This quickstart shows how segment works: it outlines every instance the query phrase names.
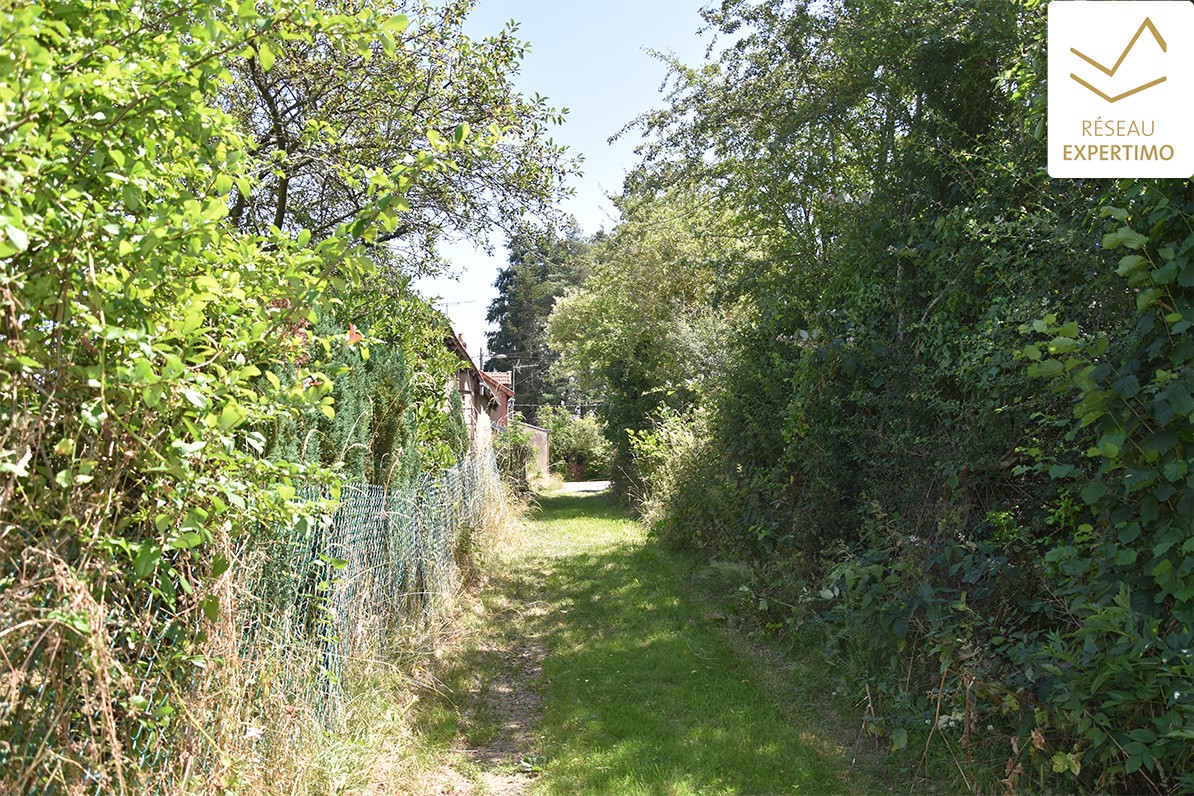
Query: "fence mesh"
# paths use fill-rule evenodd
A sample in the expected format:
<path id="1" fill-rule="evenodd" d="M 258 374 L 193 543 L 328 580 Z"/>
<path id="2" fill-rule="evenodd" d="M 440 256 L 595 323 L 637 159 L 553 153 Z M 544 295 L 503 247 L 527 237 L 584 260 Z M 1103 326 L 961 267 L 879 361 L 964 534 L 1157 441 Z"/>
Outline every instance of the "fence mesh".
<path id="1" fill-rule="evenodd" d="M 451 469 L 400 488 L 359 485 L 344 486 L 330 515 L 316 513 L 293 529 L 267 529 L 229 550 L 232 564 L 217 593 L 218 612 L 169 612 L 147 600 L 143 610 L 113 614 L 101 601 L 82 609 L 92 615 L 79 633 L 46 632 L 14 610 L 0 609 L 6 627 L 0 648 L 0 792 L 35 794 L 175 791 L 220 767 L 221 751 L 243 739 L 246 728 L 277 735 L 311 720 L 334 732 L 344 720 L 345 675 L 355 663 L 378 659 L 402 632 L 438 611 L 455 588 L 459 552 L 469 533 L 482 526 L 487 512 L 504 499 L 493 454 L 464 460 Z M 26 550 L 4 562 L 12 580 L 38 556 L 48 559 L 48 571 L 69 572 L 64 551 Z M 189 681 L 178 676 L 181 657 L 195 675 Z M 326 492 L 301 496 L 316 505 L 331 498 Z"/>

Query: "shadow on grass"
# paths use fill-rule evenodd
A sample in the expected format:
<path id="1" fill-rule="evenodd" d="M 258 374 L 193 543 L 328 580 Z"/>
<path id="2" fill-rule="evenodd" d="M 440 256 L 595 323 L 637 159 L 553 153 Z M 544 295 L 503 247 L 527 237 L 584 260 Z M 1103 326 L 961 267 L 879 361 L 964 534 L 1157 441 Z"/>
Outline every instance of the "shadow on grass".
<path id="1" fill-rule="evenodd" d="M 538 734 L 540 750 L 546 761 L 541 791 L 556 794 L 760 794 L 827 793 L 844 791 L 840 754 L 815 731 L 800 730 L 783 714 L 768 691 L 752 679 L 750 665 L 715 628 L 707 605 L 685 587 L 690 568 L 683 560 L 651 541 L 562 557 L 522 581 L 535 583 L 535 595 L 519 595 L 549 602 L 551 611 L 525 615 L 523 632 L 546 638 L 550 650 L 544 666 L 545 712 Z M 609 521 L 624 523 L 629 514 L 610 496 L 561 495 L 544 498 L 536 517 L 548 533 L 553 522 L 583 519 L 597 529 Z M 816 715 L 804 724 L 815 729 Z"/>
<path id="2" fill-rule="evenodd" d="M 561 493 L 538 496 L 538 505 L 532 515 L 532 519 L 542 522 L 567 521 L 578 519 L 609 520 L 634 520 L 631 510 L 610 491 L 582 493 Z"/>

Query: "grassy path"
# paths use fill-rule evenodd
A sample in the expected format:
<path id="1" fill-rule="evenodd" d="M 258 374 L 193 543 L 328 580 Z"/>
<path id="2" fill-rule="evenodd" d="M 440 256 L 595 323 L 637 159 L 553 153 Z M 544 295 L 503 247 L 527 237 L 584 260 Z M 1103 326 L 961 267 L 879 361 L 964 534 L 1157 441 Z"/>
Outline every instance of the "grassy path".
<path id="1" fill-rule="evenodd" d="M 646 538 L 645 530 L 603 495 L 544 496 L 530 523 L 493 569 L 504 574 L 491 580 L 466 634 L 473 638 L 444 679 L 450 695 L 426 726 L 444 741 L 453 735 L 468 748 L 470 788 L 489 793 L 661 795 L 847 793 L 845 752 L 822 733 L 821 718 L 792 707 L 773 673 L 731 632 L 711 602 L 691 562 Z M 454 787 L 440 792 L 468 792 Z"/>

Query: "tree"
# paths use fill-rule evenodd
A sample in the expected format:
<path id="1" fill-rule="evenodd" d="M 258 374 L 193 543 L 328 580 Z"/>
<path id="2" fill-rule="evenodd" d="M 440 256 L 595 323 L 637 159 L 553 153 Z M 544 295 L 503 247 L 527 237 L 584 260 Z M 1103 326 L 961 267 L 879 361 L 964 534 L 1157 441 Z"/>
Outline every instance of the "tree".
<path id="1" fill-rule="evenodd" d="M 622 414 L 606 416 L 610 429 L 631 429 L 630 470 L 651 477 L 649 509 L 661 533 L 719 557 L 737 557 L 753 569 L 749 590 L 767 626 L 824 634 L 826 657 L 842 686 L 888 707 L 874 725 L 936 778 L 959 761 L 953 745 L 934 756 L 944 715 L 959 716 L 968 769 L 990 754 L 998 768 L 963 772 L 967 786 L 984 777 L 1013 789 L 1023 772 L 1038 770 L 1037 789 L 1173 794 L 1191 788 L 1189 665 L 1194 568 L 1189 531 L 1194 504 L 1194 399 L 1190 396 L 1194 233 L 1189 180 L 1051 181 L 1043 174 L 1045 10 L 1038 2 L 960 2 L 729 0 L 703 12 L 713 31 L 735 38 L 712 62 L 693 68 L 675 63 L 666 106 L 639 121 L 651 137 L 624 200 L 639 203 L 610 237 L 624 244 L 558 305 L 548 328 L 568 367 L 605 385 Z M 732 262 L 701 270 L 711 287 L 673 294 L 659 254 L 721 228 L 697 217 L 692 226 L 641 223 L 666 212 L 672 195 L 696 189 L 724 212 L 749 248 Z M 689 318 L 725 306 L 727 297 L 738 301 L 724 356 L 696 391 L 680 386 L 687 359 L 676 342 Z"/>
<path id="2" fill-rule="evenodd" d="M 521 234 L 511 238 L 509 264 L 499 275 L 495 283 L 499 293 L 488 309 L 487 320 L 498 324 L 498 329 L 489 335 L 490 359 L 482 367 L 514 373 L 517 404 L 528 420 L 534 424 L 541 406 L 565 402 L 583 402 L 584 398 L 568 380 L 552 377 L 550 367 L 556 356 L 547 343 L 546 322 L 557 300 L 571 287 L 579 285 L 584 279 L 588 266 L 586 254 L 588 246 L 574 222 L 563 237 Z"/>
<path id="3" fill-rule="evenodd" d="M 605 424 L 615 448 L 614 466 L 616 479 L 633 480 L 629 431 L 644 429 L 660 408 L 685 409 L 695 401 L 706 379 L 718 370 L 731 306 L 714 306 L 716 267 L 733 261 L 741 246 L 718 232 L 719 217 L 697 195 L 682 193 L 636 201 L 622 200 L 623 220 L 612 234 L 592 244 L 589 274 L 582 287 L 570 290 L 556 304 L 547 324 L 547 341 L 562 356 L 552 369 L 556 378 L 573 380 L 598 396 L 598 414 Z"/>
<path id="4" fill-rule="evenodd" d="M 230 217 L 238 227 L 260 233 L 274 226 L 292 235 L 305 228 L 316 241 L 326 237 L 368 203 L 370 170 L 387 172 L 412 159 L 433 164 L 405 183 L 402 222 L 373 239 L 373 257 L 409 271 L 434 268 L 436 241 L 450 233 L 483 243 L 495 226 L 515 235 L 535 219 L 550 226 L 556 219 L 554 204 L 575 162 L 547 137 L 549 125 L 560 123 L 564 116 L 540 97 L 524 98 L 510 85 L 528 46 L 517 39 L 513 22 L 496 35 L 473 42 L 461 29 L 474 0 L 402 0 L 384 14 L 389 37 L 368 44 L 347 40 L 332 30 L 310 37 L 277 37 L 259 45 L 252 57 L 230 63 L 231 79 L 222 91 L 223 102 L 249 136 L 253 190 L 235 196 Z M 336 19 L 376 13 L 362 0 L 336 0 L 327 9 Z"/>
<path id="5" fill-rule="evenodd" d="M 542 406 L 539 413 L 539 421 L 550 433 L 550 462 L 552 470 L 570 480 L 584 480 L 603 479 L 608 477 L 612 450 L 599 420 L 591 413 L 575 415 L 565 406 Z"/>
<path id="6" fill-rule="evenodd" d="M 643 115 L 628 129 L 640 129 L 648 139 L 639 149 L 644 161 L 629 183 L 637 194 L 675 185 L 701 186 L 734 212 L 738 235 L 749 236 L 764 258 L 742 277 L 746 290 L 781 292 L 804 311 L 811 310 L 824 286 L 834 278 L 833 261 L 856 226 L 855 209 L 880 194 L 895 197 L 889 208 L 905 219 L 926 201 L 940 201 L 954 180 L 952 155 L 968 148 L 995 123 L 1021 112 L 1009 102 L 1010 88 L 990 78 L 996 64 L 1006 63 L 1015 29 L 1013 2 L 920 4 L 890 0 L 815 2 L 808 0 L 729 0 L 701 12 L 713 33 L 736 38 L 713 62 L 693 67 L 666 56 L 671 78 L 662 108 Z"/>

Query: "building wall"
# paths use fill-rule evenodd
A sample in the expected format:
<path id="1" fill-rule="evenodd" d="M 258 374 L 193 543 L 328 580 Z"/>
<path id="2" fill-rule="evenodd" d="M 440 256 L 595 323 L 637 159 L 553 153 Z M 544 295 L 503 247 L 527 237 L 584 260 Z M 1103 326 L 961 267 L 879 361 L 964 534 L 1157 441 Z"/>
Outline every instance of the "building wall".
<path id="1" fill-rule="evenodd" d="M 499 399 L 492 417 L 492 420 L 500 425 L 504 426 L 508 424 L 510 420 L 509 413 L 509 398 L 505 393 L 500 393 Z"/>
<path id="2" fill-rule="evenodd" d="M 497 382 L 481 374 L 468 354 L 462 339 L 451 333 L 445 340 L 448 347 L 460 358 L 463 363 L 454 380 L 446 386 L 449 396 L 453 388 L 460 394 L 464 422 L 469 436 L 471 450 L 476 453 L 487 450 L 492 446 L 495 424 L 504 427 L 509 421 L 509 412 L 511 396 L 508 384 Z"/>
<path id="3" fill-rule="evenodd" d="M 479 416 L 475 431 L 470 434 L 470 440 L 472 444 L 471 450 L 476 453 L 489 450 L 492 446 L 494 433 L 492 424 L 489 420 L 487 415 L 483 414 Z"/>
<path id="4" fill-rule="evenodd" d="M 455 386 L 461 397 L 463 417 L 470 441 L 470 450 L 475 453 L 487 450 L 492 444 L 493 431 L 490 417 L 492 410 L 492 399 L 482 393 L 481 383 L 475 371 L 462 369 L 457 374 Z"/>

